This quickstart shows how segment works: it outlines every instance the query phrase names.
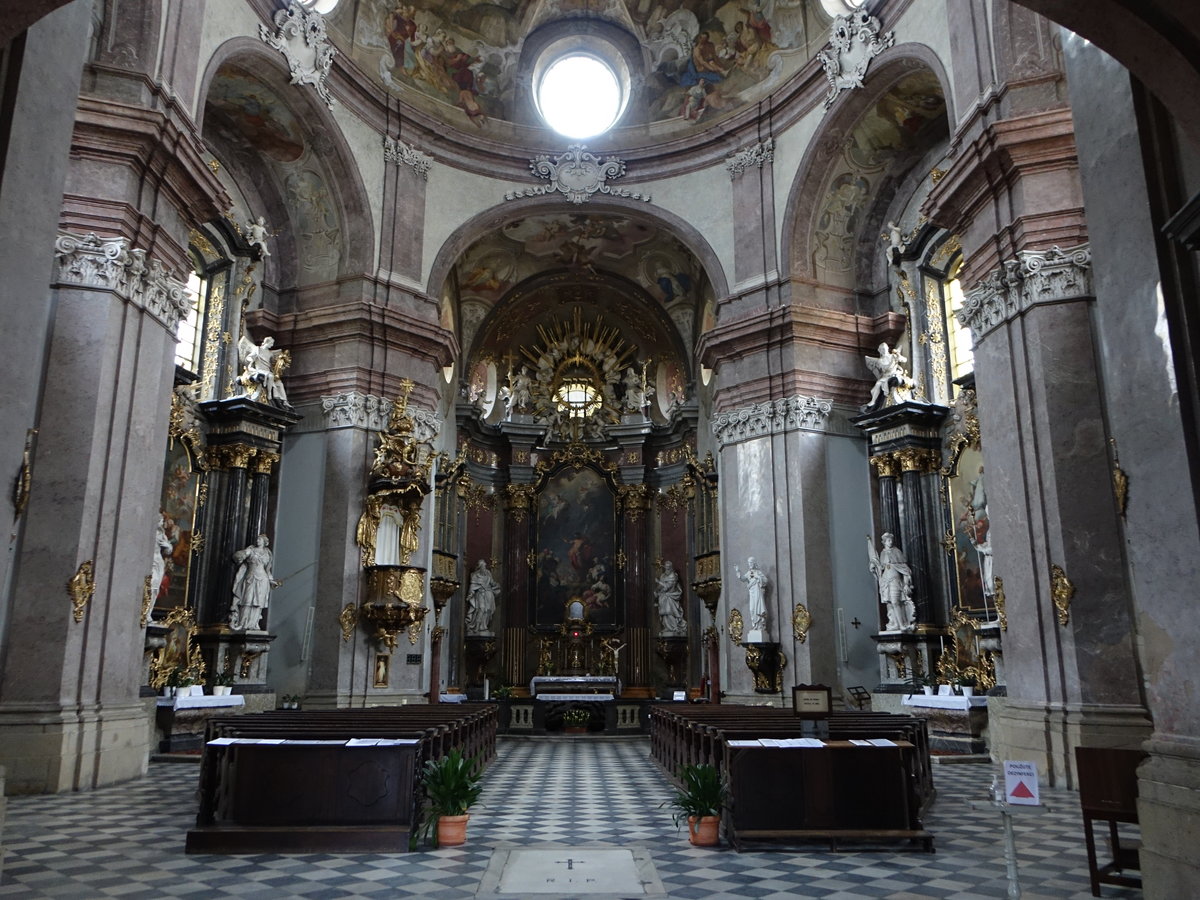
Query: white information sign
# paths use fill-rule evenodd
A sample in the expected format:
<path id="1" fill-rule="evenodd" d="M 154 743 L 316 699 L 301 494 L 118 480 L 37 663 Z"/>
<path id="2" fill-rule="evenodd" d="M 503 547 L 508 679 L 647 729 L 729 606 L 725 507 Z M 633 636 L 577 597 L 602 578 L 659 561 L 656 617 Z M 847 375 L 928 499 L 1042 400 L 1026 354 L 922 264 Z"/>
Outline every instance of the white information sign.
<path id="1" fill-rule="evenodd" d="M 1005 760 L 1004 765 L 1006 802 L 1011 805 L 1027 805 L 1036 806 L 1040 805 L 1039 789 L 1036 762 Z"/>

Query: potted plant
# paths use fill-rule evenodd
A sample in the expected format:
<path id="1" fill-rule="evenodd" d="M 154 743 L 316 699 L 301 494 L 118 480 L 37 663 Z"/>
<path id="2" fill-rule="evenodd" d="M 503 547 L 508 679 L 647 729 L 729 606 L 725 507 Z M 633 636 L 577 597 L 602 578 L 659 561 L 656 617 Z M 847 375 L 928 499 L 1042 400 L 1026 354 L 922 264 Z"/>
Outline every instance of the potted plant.
<path id="1" fill-rule="evenodd" d="M 499 701 L 511 700 L 514 696 L 514 689 L 511 685 L 501 684 L 491 691 L 491 699 Z"/>
<path id="2" fill-rule="evenodd" d="M 677 828 L 685 819 L 688 825 L 690 843 L 697 846 L 716 846 L 719 842 L 719 827 L 721 811 L 725 803 L 727 791 L 724 781 L 712 765 L 705 764 L 683 765 L 680 770 L 680 785 L 674 797 L 664 803 L 673 807 L 673 821 Z"/>
<path id="3" fill-rule="evenodd" d="M 231 694 L 234 677 L 232 673 L 227 671 L 214 673 L 211 680 L 212 690 L 213 696 L 225 696 Z"/>
<path id="4" fill-rule="evenodd" d="M 975 685 L 975 681 L 973 677 L 966 674 L 961 674 L 954 680 L 963 696 L 968 697 L 973 696 Z"/>
<path id="5" fill-rule="evenodd" d="M 434 846 L 456 846 L 465 843 L 467 821 L 469 817 L 469 808 L 477 801 L 482 790 L 477 758 L 466 758 L 458 748 L 453 748 L 441 758 L 426 761 L 421 772 L 421 781 L 425 793 L 427 814 L 426 830 L 436 822 Z"/>
<path id="6" fill-rule="evenodd" d="M 188 669 L 180 668 L 176 668 L 172 673 L 168 680 L 169 685 L 174 684 L 177 696 L 192 696 L 195 692 L 193 688 L 197 683 L 195 678 Z"/>
<path id="7" fill-rule="evenodd" d="M 588 724 L 591 718 L 589 710 L 580 707 L 574 707 L 565 711 L 562 717 L 565 733 L 574 734 L 579 734 L 586 733 Z"/>
<path id="8" fill-rule="evenodd" d="M 936 676 L 930 675 L 922 675 L 914 678 L 914 684 L 921 687 L 925 695 L 932 695 L 938 683 Z"/>

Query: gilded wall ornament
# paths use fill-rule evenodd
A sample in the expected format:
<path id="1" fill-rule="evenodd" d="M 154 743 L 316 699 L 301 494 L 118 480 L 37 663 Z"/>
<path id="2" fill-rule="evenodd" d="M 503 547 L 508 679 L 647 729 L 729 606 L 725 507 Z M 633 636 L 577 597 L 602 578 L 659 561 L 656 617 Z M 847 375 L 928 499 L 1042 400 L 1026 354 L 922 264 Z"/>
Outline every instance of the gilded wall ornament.
<path id="1" fill-rule="evenodd" d="M 1076 590 L 1063 568 L 1053 563 L 1050 570 L 1051 576 L 1051 595 L 1060 626 L 1068 625 L 1070 604 Z"/>
<path id="2" fill-rule="evenodd" d="M 141 628 L 147 627 L 149 620 L 154 600 L 153 583 L 153 579 L 151 575 L 147 575 L 144 581 L 141 611 L 139 622 Z"/>
<path id="3" fill-rule="evenodd" d="M 583 144 L 569 145 L 567 150 L 552 159 L 549 155 L 543 154 L 530 160 L 530 170 L 535 177 L 545 179 L 548 183 L 537 187 L 508 192 L 504 199 L 511 200 L 523 197 L 532 197 L 561 192 L 570 203 L 579 204 L 588 201 L 596 193 L 648 202 L 651 196 L 612 187 L 609 182 L 623 176 L 627 170 L 624 161 L 616 157 L 609 157 L 603 160 L 587 150 Z"/>
<path id="4" fill-rule="evenodd" d="M 728 618 L 727 626 L 731 641 L 735 644 L 741 644 L 744 631 L 744 622 L 740 610 L 735 608 L 730 611 Z"/>
<path id="5" fill-rule="evenodd" d="M 812 623 L 812 617 L 807 607 L 801 603 L 796 603 L 793 610 L 792 621 L 794 639 L 801 643 L 805 643 Z"/>
<path id="6" fill-rule="evenodd" d="M 511 515 L 516 522 L 523 522 L 532 505 L 534 496 L 534 486 L 529 484 L 509 484 L 505 488 L 508 498 L 508 508 Z"/>
<path id="7" fill-rule="evenodd" d="M 336 104 L 326 84 L 336 50 L 328 39 L 324 18 L 320 13 L 306 11 L 300 4 L 292 0 L 287 8 L 278 10 L 273 17 L 275 31 L 260 23 L 259 34 L 262 41 L 280 52 L 288 63 L 292 84 L 306 84 L 312 86 L 330 110 Z"/>
<path id="8" fill-rule="evenodd" d="M 831 28 L 829 44 L 818 53 L 828 84 L 824 105 L 826 109 L 831 107 L 842 91 L 863 87 L 866 73 L 872 60 L 895 42 L 894 32 L 880 34 L 881 24 L 878 19 L 861 10 L 845 15 L 835 16 Z"/>
<path id="9" fill-rule="evenodd" d="M 994 584 L 993 601 L 996 607 L 998 615 L 998 619 L 1002 631 L 1007 631 L 1006 600 L 1002 576 L 994 576 Z"/>
<path id="10" fill-rule="evenodd" d="M 67 583 L 67 590 L 72 602 L 73 619 L 77 623 L 82 623 L 87 604 L 93 599 L 95 589 L 94 563 L 91 559 L 81 563 L 76 572 Z"/>
<path id="11" fill-rule="evenodd" d="M 358 620 L 358 614 L 356 605 L 352 602 L 345 605 L 338 617 L 341 629 L 343 642 L 348 642 L 353 633 Z"/>
<path id="12" fill-rule="evenodd" d="M 19 518 L 23 513 L 27 505 L 31 488 L 31 449 L 33 438 L 37 433 L 37 429 L 28 429 L 22 456 L 22 461 L 13 485 L 12 500 L 15 518 Z"/>
<path id="13" fill-rule="evenodd" d="M 1113 454 L 1112 473 L 1113 492 L 1117 502 L 1118 511 L 1121 516 L 1125 515 L 1128 496 L 1129 480 L 1127 474 L 1121 469 L 1115 438 L 1110 438 L 1109 442 L 1112 447 Z"/>

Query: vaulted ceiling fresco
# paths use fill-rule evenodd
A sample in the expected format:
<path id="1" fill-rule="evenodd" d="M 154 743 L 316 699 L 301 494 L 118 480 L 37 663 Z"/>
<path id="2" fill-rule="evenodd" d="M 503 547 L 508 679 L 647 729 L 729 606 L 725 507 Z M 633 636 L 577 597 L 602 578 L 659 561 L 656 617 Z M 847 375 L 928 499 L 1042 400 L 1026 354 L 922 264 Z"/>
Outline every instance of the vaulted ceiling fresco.
<path id="1" fill-rule="evenodd" d="M 385 87 L 458 128 L 483 130 L 500 137 L 510 123 L 536 121 L 529 110 L 517 109 L 523 100 L 517 85 L 518 65 L 527 34 L 550 21 L 575 18 L 600 19 L 631 34 L 642 46 L 641 71 L 634 71 L 632 96 L 621 126 L 657 124 L 656 132 L 697 129 L 762 98 L 804 65 L 827 40 L 831 19 L 817 0 L 453 0 L 418 0 L 396 3 L 391 0 L 364 0 L 355 4 L 344 3 L 329 17 L 330 34 L 338 47 Z"/>

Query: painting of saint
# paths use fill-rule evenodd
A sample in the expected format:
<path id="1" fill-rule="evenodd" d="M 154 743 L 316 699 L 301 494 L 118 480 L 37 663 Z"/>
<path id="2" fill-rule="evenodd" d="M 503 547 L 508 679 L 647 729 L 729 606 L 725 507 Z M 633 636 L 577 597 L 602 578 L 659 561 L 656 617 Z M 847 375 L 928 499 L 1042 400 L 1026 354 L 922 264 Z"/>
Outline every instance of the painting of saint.
<path id="1" fill-rule="evenodd" d="M 156 539 L 163 559 L 162 574 L 154 594 L 154 608 L 164 610 L 188 605 L 188 581 L 199 481 L 187 445 L 178 439 L 166 453 L 160 523 L 163 540 Z"/>
<path id="2" fill-rule="evenodd" d="M 996 615 L 993 598 L 994 582 L 992 567 L 992 547 L 990 541 L 990 520 L 982 455 L 978 449 L 970 447 L 964 449 L 959 459 L 956 474 L 948 481 L 954 521 L 955 554 L 960 606 L 985 620 L 993 619 Z"/>
<path id="3" fill-rule="evenodd" d="M 592 468 L 567 468 L 547 480 L 539 495 L 537 511 L 537 548 L 534 599 L 537 625 L 561 624 L 568 603 L 577 601 L 583 604 L 588 619 L 595 624 L 616 624 L 618 620 L 615 595 L 616 583 L 612 564 L 615 554 L 615 510 L 613 493 L 606 480 Z"/>

